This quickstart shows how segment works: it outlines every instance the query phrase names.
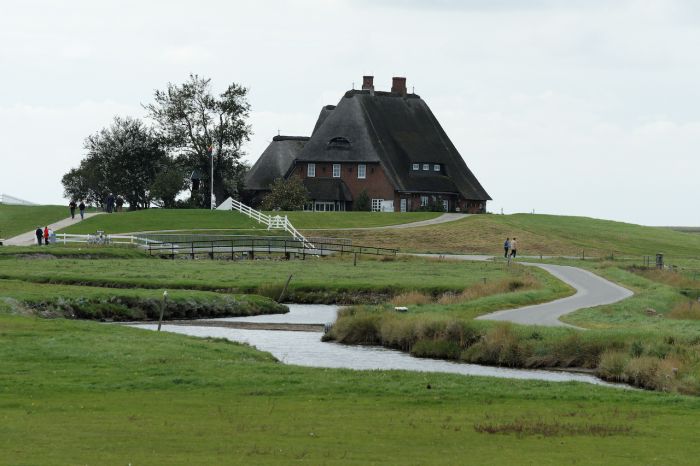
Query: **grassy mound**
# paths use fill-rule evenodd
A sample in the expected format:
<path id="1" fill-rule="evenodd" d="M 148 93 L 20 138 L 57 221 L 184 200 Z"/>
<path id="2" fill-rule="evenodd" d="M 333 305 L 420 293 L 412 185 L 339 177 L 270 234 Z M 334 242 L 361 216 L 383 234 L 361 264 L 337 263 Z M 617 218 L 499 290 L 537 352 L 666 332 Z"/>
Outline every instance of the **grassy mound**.
<path id="1" fill-rule="evenodd" d="M 343 235 L 354 239 L 359 244 L 367 243 L 375 246 L 399 248 L 403 251 L 411 251 L 441 253 L 485 253 L 503 255 L 502 245 L 507 237 L 518 239 L 518 254 L 523 255 L 568 255 L 580 257 L 584 251 L 587 256 L 634 255 L 652 255 L 662 253 L 671 256 L 687 256 L 700 258 L 700 235 L 675 231 L 661 227 L 650 227 L 591 218 L 544 215 L 517 214 L 513 215 L 485 215 L 471 216 L 459 221 L 417 228 L 367 231 L 343 231 Z M 329 235 L 337 234 L 329 231 Z"/>
<path id="2" fill-rule="evenodd" d="M 39 226 L 43 227 L 49 224 L 71 216 L 68 207 L 60 206 L 24 206 L 0 204 L 0 238 L 7 239 L 26 232 L 35 230 Z"/>

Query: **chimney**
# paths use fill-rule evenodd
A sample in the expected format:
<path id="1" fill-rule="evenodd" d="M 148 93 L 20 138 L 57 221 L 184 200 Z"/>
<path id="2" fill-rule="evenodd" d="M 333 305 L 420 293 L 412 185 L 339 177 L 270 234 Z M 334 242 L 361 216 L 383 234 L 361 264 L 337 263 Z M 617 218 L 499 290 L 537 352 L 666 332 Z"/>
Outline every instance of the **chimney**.
<path id="1" fill-rule="evenodd" d="M 373 80 L 374 76 L 363 76 L 362 90 L 368 90 L 373 91 L 374 89 Z"/>
<path id="2" fill-rule="evenodd" d="M 391 92 L 404 96 L 407 94 L 406 83 L 406 77 L 392 77 L 392 85 Z"/>

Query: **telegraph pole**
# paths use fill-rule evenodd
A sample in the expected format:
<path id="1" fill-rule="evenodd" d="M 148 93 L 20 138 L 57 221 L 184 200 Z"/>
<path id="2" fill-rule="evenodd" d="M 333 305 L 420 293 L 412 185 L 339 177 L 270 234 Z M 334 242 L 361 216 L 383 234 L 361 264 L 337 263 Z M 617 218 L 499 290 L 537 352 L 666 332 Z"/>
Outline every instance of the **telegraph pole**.
<path id="1" fill-rule="evenodd" d="M 213 143 L 207 148 L 210 160 L 211 169 L 210 180 L 210 210 L 214 210 L 215 207 L 214 202 L 214 185 L 213 187 L 214 179 L 214 158 Z"/>

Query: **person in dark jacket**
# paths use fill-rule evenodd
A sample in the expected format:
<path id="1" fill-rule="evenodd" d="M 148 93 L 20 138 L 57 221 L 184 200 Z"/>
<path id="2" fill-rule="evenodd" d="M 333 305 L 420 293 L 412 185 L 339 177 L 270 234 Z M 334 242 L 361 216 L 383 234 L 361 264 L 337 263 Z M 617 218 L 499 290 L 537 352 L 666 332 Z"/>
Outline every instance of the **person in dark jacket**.
<path id="1" fill-rule="evenodd" d="M 508 258 L 509 251 L 511 246 L 510 238 L 507 238 L 504 243 L 503 245 L 504 251 L 504 258 Z"/>
<path id="2" fill-rule="evenodd" d="M 82 199 L 78 207 L 80 212 L 81 220 L 84 219 L 84 212 L 86 207 Z"/>
<path id="3" fill-rule="evenodd" d="M 71 219 L 74 219 L 75 217 L 75 212 L 77 205 L 75 201 L 73 200 L 71 200 L 69 204 L 70 211 L 71 215 Z"/>
<path id="4" fill-rule="evenodd" d="M 114 209 L 115 203 L 115 198 L 113 194 L 111 193 L 110 192 L 106 200 L 106 209 L 107 213 L 112 213 Z"/>
<path id="5" fill-rule="evenodd" d="M 117 196 L 116 201 L 116 211 L 121 213 L 124 202 L 124 200 L 121 196 Z"/>
<path id="6" fill-rule="evenodd" d="M 41 228 L 42 227 L 37 227 L 35 234 L 37 239 L 37 243 L 38 245 L 42 245 L 43 231 Z"/>

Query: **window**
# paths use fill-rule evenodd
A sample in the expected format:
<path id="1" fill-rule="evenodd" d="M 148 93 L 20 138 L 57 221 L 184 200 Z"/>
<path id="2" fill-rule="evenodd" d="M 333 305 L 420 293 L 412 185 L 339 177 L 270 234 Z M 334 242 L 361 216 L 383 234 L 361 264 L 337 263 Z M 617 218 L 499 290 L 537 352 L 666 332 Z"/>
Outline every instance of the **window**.
<path id="1" fill-rule="evenodd" d="M 358 169 L 357 173 L 358 179 L 365 179 L 366 177 L 366 165 L 364 164 L 358 164 Z"/>
<path id="2" fill-rule="evenodd" d="M 425 171 L 429 171 L 430 167 L 429 165 L 431 164 L 423 164 L 423 170 Z"/>
<path id="3" fill-rule="evenodd" d="M 419 171 L 420 169 L 420 164 L 416 163 L 413 163 L 412 166 L 413 171 Z"/>
<path id="4" fill-rule="evenodd" d="M 381 211 L 381 210 L 383 199 L 372 199 L 371 202 L 372 209 L 370 209 L 374 212 L 377 212 Z"/>
<path id="5" fill-rule="evenodd" d="M 315 163 L 309 163 L 307 166 L 307 177 L 315 177 Z"/>
<path id="6" fill-rule="evenodd" d="M 341 174 L 341 165 L 339 164 L 333 164 L 333 169 L 332 176 L 335 178 L 340 178 Z"/>
<path id="7" fill-rule="evenodd" d="M 423 195 L 420 197 L 421 201 L 421 207 L 427 207 L 428 205 L 428 196 Z"/>
<path id="8" fill-rule="evenodd" d="M 334 137 L 329 141 L 327 145 L 327 149 L 331 149 L 348 150 L 351 148 L 351 142 L 347 138 L 343 137 Z"/>
<path id="9" fill-rule="evenodd" d="M 439 172 L 441 168 L 440 165 L 441 164 L 434 164 L 434 170 L 435 172 Z"/>

